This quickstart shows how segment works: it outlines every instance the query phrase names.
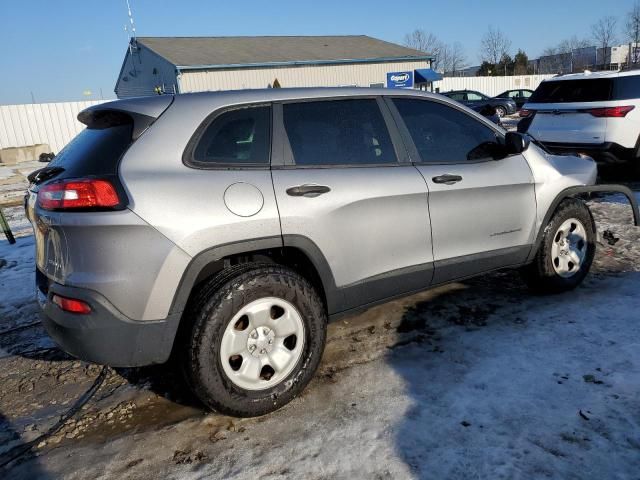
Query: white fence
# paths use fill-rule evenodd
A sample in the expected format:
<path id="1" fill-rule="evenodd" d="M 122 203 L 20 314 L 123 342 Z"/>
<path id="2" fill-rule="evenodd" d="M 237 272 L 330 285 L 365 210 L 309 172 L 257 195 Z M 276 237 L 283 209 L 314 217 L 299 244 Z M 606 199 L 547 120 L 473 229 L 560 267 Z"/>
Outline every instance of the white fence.
<path id="1" fill-rule="evenodd" d="M 508 90 L 523 88 L 528 89 L 535 90 L 540 83 L 544 80 L 552 77 L 555 75 L 524 75 L 520 76 L 484 77 L 446 77 L 442 80 L 434 83 L 434 92 L 437 88 L 442 93 L 454 90 L 475 90 L 490 96 L 494 96 Z"/>
<path id="2" fill-rule="evenodd" d="M 90 106 L 105 102 L 103 101 L 81 101 L 75 102 L 11 105 L 0 106 L 0 149 L 11 147 L 21 147 L 39 144 L 48 144 L 52 152 L 56 153 L 83 129 L 84 125 L 77 120 L 77 116 L 80 111 Z"/>

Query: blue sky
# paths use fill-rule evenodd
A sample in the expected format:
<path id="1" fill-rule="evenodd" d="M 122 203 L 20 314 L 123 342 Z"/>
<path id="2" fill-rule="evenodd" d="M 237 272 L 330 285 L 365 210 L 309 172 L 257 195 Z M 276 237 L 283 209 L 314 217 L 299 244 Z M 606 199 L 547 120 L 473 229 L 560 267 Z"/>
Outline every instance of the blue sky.
<path id="1" fill-rule="evenodd" d="M 425 0 L 398 2 L 371 0 L 325 0 L 319 1 L 265 0 L 225 1 L 187 0 L 130 0 L 139 36 L 280 35 L 365 34 L 401 44 L 405 34 L 419 27 L 432 32 L 445 42 L 462 42 L 470 63 L 477 64 L 480 40 L 490 24 L 499 27 L 512 41 L 512 49 L 522 48 L 532 57 L 538 56 L 544 48 L 571 36 L 590 37 L 590 24 L 607 15 L 617 16 L 620 27 L 634 0 L 538 0 L 534 2 L 507 0 L 444 0 L 437 1 Z M 0 84 L 0 104 L 30 103 L 32 92 L 36 102 L 74 100 L 93 98 L 112 98 L 116 77 L 126 50 L 127 37 L 123 26 L 128 23 L 125 0 L 0 0 L 0 60 L 3 74 Z M 82 97 L 85 90 L 92 90 L 91 97 Z"/>

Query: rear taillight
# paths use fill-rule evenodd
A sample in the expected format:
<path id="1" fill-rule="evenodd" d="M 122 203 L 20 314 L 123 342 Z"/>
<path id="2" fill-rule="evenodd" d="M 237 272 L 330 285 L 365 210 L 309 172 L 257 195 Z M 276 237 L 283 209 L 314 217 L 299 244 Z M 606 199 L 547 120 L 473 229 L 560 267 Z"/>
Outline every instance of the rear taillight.
<path id="1" fill-rule="evenodd" d="M 52 302 L 64 311 L 72 313 L 81 314 L 87 314 L 91 313 L 91 307 L 85 302 L 80 300 L 64 297 L 54 294 L 52 297 Z"/>
<path id="2" fill-rule="evenodd" d="M 117 192 L 112 183 L 106 180 L 98 179 L 76 179 L 72 180 L 67 180 L 46 185 L 40 187 L 37 197 L 37 202 L 40 207 L 46 210 L 108 208 L 112 208 L 120 205 L 120 200 Z"/>
<path id="3" fill-rule="evenodd" d="M 519 113 L 519 116 L 524 118 L 529 117 L 532 113 L 532 111 L 527 109 L 521 109 Z"/>
<path id="4" fill-rule="evenodd" d="M 614 107 L 608 107 L 598 108 L 586 110 L 587 113 L 589 113 L 595 117 L 604 118 L 622 118 L 626 116 L 629 112 L 635 108 L 634 106 L 616 106 Z"/>

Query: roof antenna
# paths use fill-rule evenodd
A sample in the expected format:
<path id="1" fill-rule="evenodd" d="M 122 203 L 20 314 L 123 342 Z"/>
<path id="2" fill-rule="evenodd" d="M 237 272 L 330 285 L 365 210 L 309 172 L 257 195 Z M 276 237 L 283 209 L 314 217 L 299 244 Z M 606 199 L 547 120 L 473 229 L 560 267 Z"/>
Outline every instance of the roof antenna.
<path id="1" fill-rule="evenodd" d="M 131 9 L 129 0 L 126 0 L 128 15 L 131 27 L 131 39 L 134 44 L 136 41 L 136 30 L 134 21 Z"/>

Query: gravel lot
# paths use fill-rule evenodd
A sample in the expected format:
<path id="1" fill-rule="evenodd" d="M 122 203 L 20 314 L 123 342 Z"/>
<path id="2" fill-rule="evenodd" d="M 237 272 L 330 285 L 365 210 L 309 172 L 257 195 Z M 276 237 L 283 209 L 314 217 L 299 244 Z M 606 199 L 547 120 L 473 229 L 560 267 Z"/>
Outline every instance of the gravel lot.
<path id="1" fill-rule="evenodd" d="M 171 368 L 111 369 L 74 360 L 55 347 L 37 321 L 37 308 L 33 300 L 33 239 L 19 209 L 10 210 L 10 221 L 20 234 L 16 246 L 0 240 L 0 479 L 58 478 L 441 478 L 557 478 L 638 479 L 640 468 L 640 296 L 640 229 L 631 226 L 631 210 L 613 197 L 590 203 L 601 236 L 607 229 L 618 239 L 613 245 L 601 238 L 594 267 L 585 284 L 573 293 L 550 297 L 534 296 L 523 287 L 516 272 L 500 272 L 404 298 L 330 325 L 326 352 L 319 373 L 301 397 L 274 414 L 255 419 L 239 420 L 203 412 Z"/>

